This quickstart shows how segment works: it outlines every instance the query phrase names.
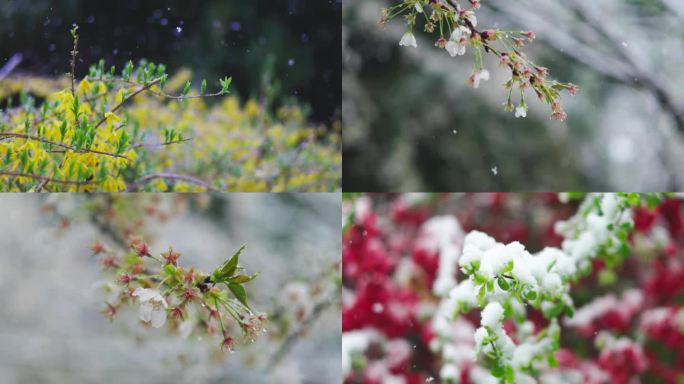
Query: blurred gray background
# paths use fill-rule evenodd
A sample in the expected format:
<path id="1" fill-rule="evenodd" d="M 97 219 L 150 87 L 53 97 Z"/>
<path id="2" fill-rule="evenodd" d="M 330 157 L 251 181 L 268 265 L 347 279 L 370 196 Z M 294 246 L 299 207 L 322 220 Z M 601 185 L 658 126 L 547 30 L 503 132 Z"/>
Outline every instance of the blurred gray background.
<path id="1" fill-rule="evenodd" d="M 484 0 L 478 13 L 479 29 L 496 28 L 534 31 L 538 39 L 525 51 L 532 60 L 551 69 L 552 76 L 561 81 L 577 83 L 582 91 L 576 96 L 562 98 L 569 117 L 563 124 L 549 119 L 550 109 L 528 93 L 529 115 L 524 120 L 502 111 L 507 95 L 501 85 L 508 75 L 493 60 L 484 61 L 493 78 L 474 91 L 465 84 L 473 65 L 472 52 L 455 59 L 433 45 L 438 36 L 422 33 L 422 25 L 417 26 L 418 49 L 399 47 L 398 43 L 407 26 L 402 19 L 396 19 L 381 29 L 377 24 L 382 7 L 399 2 L 383 0 L 345 0 L 343 8 L 343 60 L 344 190 L 349 191 L 399 190 L 403 191 L 564 190 L 631 190 L 640 191 L 681 190 L 684 186 L 684 75 L 681 69 L 684 57 L 684 0 Z"/>
<path id="2" fill-rule="evenodd" d="M 339 383 L 340 374 L 340 354 L 341 316 L 337 304 L 325 311 L 307 335 L 299 340 L 278 366 L 268 366 L 267 361 L 280 344 L 262 336 L 254 345 L 240 345 L 234 354 L 217 353 L 219 340 L 184 340 L 165 331 L 142 326 L 138 321 L 135 306 L 122 311 L 111 325 L 100 313 L 104 299 L 98 286 L 104 279 L 98 259 L 91 257 L 89 248 L 95 239 L 107 240 L 81 215 L 86 197 L 81 195 L 52 195 L 48 200 L 57 206 L 60 214 L 74 218 L 69 229 L 58 231 L 58 220 L 41 210 L 46 198 L 38 196 L 4 194 L 0 198 L 0 293 L 0 383 Z M 247 286 L 252 306 L 261 311 L 269 311 L 284 285 L 295 280 L 311 278 L 340 258 L 341 240 L 340 195 L 336 194 L 226 194 L 211 198 L 209 209 L 202 211 L 190 209 L 163 223 L 149 223 L 149 229 L 157 238 L 150 244 L 153 251 L 165 251 L 168 244 L 183 254 L 179 264 L 187 266 L 191 264 L 209 272 L 244 242 L 249 245 L 240 262 L 250 271 L 260 271 L 261 275 Z M 159 207 L 171 204 L 173 195 L 162 195 Z M 141 198 L 139 193 L 125 198 Z"/>

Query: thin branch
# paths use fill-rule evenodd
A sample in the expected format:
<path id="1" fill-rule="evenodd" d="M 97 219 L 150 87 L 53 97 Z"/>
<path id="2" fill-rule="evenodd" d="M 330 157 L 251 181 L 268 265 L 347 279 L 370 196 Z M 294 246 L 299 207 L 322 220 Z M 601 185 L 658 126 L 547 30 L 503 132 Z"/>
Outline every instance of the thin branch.
<path id="1" fill-rule="evenodd" d="M 74 147 L 63 143 L 53 141 L 43 138 L 26 134 L 4 132 L 0 132 L 0 137 L 15 137 L 24 139 L 37 141 L 53 145 L 67 149 L 79 153 L 92 153 L 130 160 L 131 159 L 123 155 L 117 154 L 96 150 L 83 148 L 78 150 Z"/>
<path id="2" fill-rule="evenodd" d="M 23 57 L 21 53 L 15 53 L 0 70 L 0 80 L 1 80 L 8 76 L 21 62 Z"/>
<path id="3" fill-rule="evenodd" d="M 268 366 L 274 369 L 292 347 L 304 330 L 308 328 L 324 313 L 326 309 L 333 305 L 340 293 L 340 291 L 337 286 L 335 288 L 330 290 L 330 293 L 315 303 L 311 315 L 306 318 L 302 321 L 298 323 L 298 326 L 291 330 L 286 337 L 285 340 L 274 354 L 270 357 Z"/>
<path id="4" fill-rule="evenodd" d="M 172 95 L 164 93 L 163 91 L 154 91 L 150 90 L 149 93 L 164 98 L 179 100 L 194 99 L 208 97 L 214 97 L 223 96 L 229 93 L 229 92 L 224 93 L 220 91 L 218 92 L 207 94 L 201 94 L 189 96 Z M 112 77 L 110 81 L 115 81 L 126 84 L 132 86 L 143 86 L 145 85 L 134 81 L 126 80 L 122 78 L 116 77 Z M 87 77 L 88 80 L 100 80 L 97 78 Z"/>
<path id="5" fill-rule="evenodd" d="M 107 236 L 119 247 L 123 250 L 129 249 L 129 245 L 124 236 L 115 229 L 111 224 L 111 220 L 108 219 L 106 212 L 110 210 L 114 204 L 113 197 L 111 194 L 106 194 L 106 205 L 104 209 L 99 209 L 91 211 L 90 216 L 89 214 L 90 221 L 101 233 Z"/>
<path id="6" fill-rule="evenodd" d="M 134 149 L 132 148 L 138 148 L 143 147 L 147 148 L 156 147 L 161 147 L 170 145 L 177 144 L 193 140 L 193 138 L 185 138 L 179 140 L 156 144 L 150 144 L 140 143 L 132 145 L 128 148 Z"/>
<path id="7" fill-rule="evenodd" d="M 542 29 L 548 42 L 564 53 L 592 68 L 607 77 L 628 85 L 640 87 L 650 92 L 656 99 L 664 110 L 672 116 L 680 133 L 684 133 L 684 108 L 678 106 L 673 97 L 657 79 L 650 75 L 649 71 L 642 69 L 630 54 L 615 39 L 615 34 L 602 27 L 600 23 L 590 16 L 586 10 L 576 7 L 572 8 L 577 14 L 589 21 L 581 24 L 597 32 L 591 36 L 601 35 L 610 44 L 610 48 L 618 54 L 619 58 L 610 57 L 594 49 L 596 42 L 579 41 L 573 34 L 558 27 L 553 21 L 536 14 L 524 11 L 520 6 L 502 1 L 495 4 L 486 4 L 489 8 L 501 14 L 506 14 L 523 24 L 534 25 L 537 30 Z"/>
<path id="8" fill-rule="evenodd" d="M 4 176 L 17 177 L 26 177 L 41 181 L 62 184 L 83 185 L 87 185 L 92 183 L 92 181 L 84 181 L 62 180 L 56 179 L 38 175 L 32 174 L 27 174 L 16 172 L 8 172 L 0 171 L 0 175 Z"/>
<path id="9" fill-rule="evenodd" d="M 153 86 L 161 81 L 161 78 L 158 78 L 148 83 L 141 88 L 129 95 L 112 109 L 104 114 L 100 120 L 95 126 L 95 130 L 106 121 L 106 113 L 114 113 L 123 106 L 123 104 L 137 95 L 149 89 Z"/>
<path id="10" fill-rule="evenodd" d="M 171 173 L 157 173 L 153 174 L 150 174 L 142 177 L 135 182 L 127 188 L 131 192 L 138 190 L 141 186 L 152 181 L 156 179 L 161 179 L 178 180 L 183 181 L 202 186 L 203 187 L 210 191 L 217 191 L 217 189 L 213 188 L 209 183 L 199 179 L 192 176 L 175 174 Z"/>
<path id="11" fill-rule="evenodd" d="M 78 52 L 77 50 L 78 40 L 78 36 L 77 32 L 72 34 L 74 40 L 73 51 L 72 49 L 71 56 L 71 60 L 70 64 L 71 70 L 70 76 L 71 80 L 71 92 L 74 97 L 76 96 L 75 87 L 75 68 L 76 60 Z"/>

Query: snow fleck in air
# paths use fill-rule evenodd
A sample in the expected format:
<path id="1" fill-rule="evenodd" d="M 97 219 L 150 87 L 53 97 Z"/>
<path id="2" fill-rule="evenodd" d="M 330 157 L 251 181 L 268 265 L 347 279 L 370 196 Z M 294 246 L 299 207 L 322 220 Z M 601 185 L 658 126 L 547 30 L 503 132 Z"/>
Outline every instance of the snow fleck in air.
<path id="1" fill-rule="evenodd" d="M 179 26 L 176 27 L 176 32 L 179 33 L 183 32 L 182 31 L 182 28 Z"/>
<path id="2" fill-rule="evenodd" d="M 454 130 L 452 131 L 454 135 L 458 133 L 458 131 L 456 130 Z"/>
<path id="3" fill-rule="evenodd" d="M 374 303 L 372 307 L 373 312 L 376 313 L 382 313 L 384 310 L 384 306 L 380 303 Z"/>
<path id="4" fill-rule="evenodd" d="M 492 172 L 495 176 L 498 175 L 498 167 L 494 166 L 496 167 L 492 167 L 491 170 Z"/>
<path id="5" fill-rule="evenodd" d="M 293 59 L 289 59 L 288 61 L 288 65 L 290 66 L 294 66 L 295 62 L 295 60 Z"/>
<path id="6" fill-rule="evenodd" d="M 425 382 L 428 383 L 430 383 L 434 381 L 434 378 L 432 377 L 428 377 Z"/>
<path id="7" fill-rule="evenodd" d="M 623 47 L 628 47 L 628 43 L 624 41 L 621 43 Z"/>

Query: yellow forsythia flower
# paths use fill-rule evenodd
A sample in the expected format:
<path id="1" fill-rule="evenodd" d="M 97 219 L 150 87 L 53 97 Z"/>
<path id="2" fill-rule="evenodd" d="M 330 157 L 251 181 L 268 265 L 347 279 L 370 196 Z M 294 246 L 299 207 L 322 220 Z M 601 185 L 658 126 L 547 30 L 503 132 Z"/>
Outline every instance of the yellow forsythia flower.
<path id="1" fill-rule="evenodd" d="M 93 86 L 87 79 L 85 79 L 81 81 L 77 87 L 77 92 L 80 93 L 84 95 L 88 94 L 91 90 Z"/>

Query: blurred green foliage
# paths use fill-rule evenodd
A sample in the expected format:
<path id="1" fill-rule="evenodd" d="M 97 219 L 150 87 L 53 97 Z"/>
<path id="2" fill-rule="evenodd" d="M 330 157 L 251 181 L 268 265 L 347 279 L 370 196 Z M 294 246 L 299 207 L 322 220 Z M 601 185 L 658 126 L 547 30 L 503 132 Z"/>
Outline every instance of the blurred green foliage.
<path id="1" fill-rule="evenodd" d="M 74 22 L 80 26 L 79 60 L 76 75 L 84 75 L 88 64 L 104 57 L 108 65 L 120 67 L 130 59 L 136 61 L 141 58 L 168 64 L 171 73 L 182 67 L 190 67 L 199 78 L 214 78 L 227 74 L 233 76 L 235 89 L 244 96 L 259 97 L 276 96 L 277 103 L 286 103 L 291 97 L 310 104 L 312 117 L 315 121 L 328 122 L 339 119 L 340 110 L 341 36 L 341 1 L 287 0 L 205 0 L 201 1 L 159 0 L 92 1 L 82 0 L 0 1 L 0 66 L 15 53 L 22 54 L 23 60 L 18 70 L 44 75 L 59 75 L 67 72 L 71 42 L 67 31 Z"/>

